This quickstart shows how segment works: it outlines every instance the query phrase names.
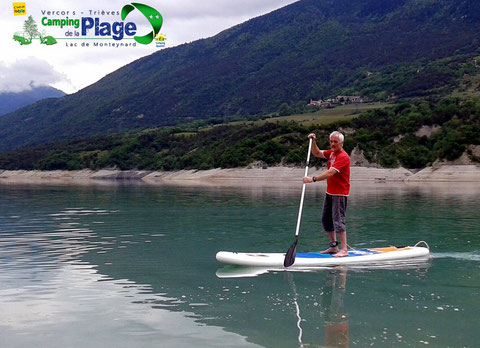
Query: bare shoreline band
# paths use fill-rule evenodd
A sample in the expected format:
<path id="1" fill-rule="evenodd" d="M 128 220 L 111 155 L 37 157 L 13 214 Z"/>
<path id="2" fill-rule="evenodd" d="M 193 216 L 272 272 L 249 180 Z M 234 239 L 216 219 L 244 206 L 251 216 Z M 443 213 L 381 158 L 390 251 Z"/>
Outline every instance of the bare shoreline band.
<path id="1" fill-rule="evenodd" d="M 49 183 L 82 184 L 106 182 L 132 182 L 165 185 L 163 184 L 208 186 L 217 185 L 270 185 L 290 183 L 300 183 L 303 176 L 303 168 L 297 167 L 280 167 L 254 168 L 242 168 L 199 170 L 184 170 L 167 172 L 163 171 L 145 171 L 137 170 L 125 171 L 110 169 L 95 171 L 88 170 L 70 171 L 52 171 L 0 170 L 0 183 L 25 183 L 36 184 Z M 480 166 L 471 164 L 472 165 L 445 165 L 438 168 L 428 167 L 415 173 L 404 168 L 395 168 L 391 169 L 366 167 L 351 167 L 351 182 L 371 182 L 382 183 L 386 182 L 425 183 L 455 182 L 480 184 Z M 309 175 L 320 174 L 325 168 L 311 168 Z"/>

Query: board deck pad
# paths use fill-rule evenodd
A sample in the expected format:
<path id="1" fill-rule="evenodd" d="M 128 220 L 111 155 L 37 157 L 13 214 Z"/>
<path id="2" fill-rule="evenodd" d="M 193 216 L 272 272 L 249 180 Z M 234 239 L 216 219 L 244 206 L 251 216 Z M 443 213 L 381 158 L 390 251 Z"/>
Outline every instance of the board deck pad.
<path id="1" fill-rule="evenodd" d="M 301 253 L 297 253 L 296 256 L 298 258 L 332 258 L 334 254 L 323 254 L 320 252 L 305 252 Z M 372 249 L 356 249 L 356 250 L 348 252 L 348 256 L 345 257 L 353 257 L 369 255 L 373 254 L 377 254 L 380 252 Z"/>

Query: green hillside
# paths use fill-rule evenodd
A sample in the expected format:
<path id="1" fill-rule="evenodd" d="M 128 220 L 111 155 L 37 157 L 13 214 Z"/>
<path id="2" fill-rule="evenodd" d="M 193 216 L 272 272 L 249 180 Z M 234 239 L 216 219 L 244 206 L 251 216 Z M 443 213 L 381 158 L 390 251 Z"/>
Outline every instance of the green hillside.
<path id="1" fill-rule="evenodd" d="M 298 122 L 270 120 L 262 123 L 248 122 L 241 124 L 219 125 L 200 130 L 195 126 L 171 127 L 128 134 L 88 138 L 41 147 L 0 154 L 0 168 L 7 169 L 73 170 L 86 168 L 96 170 L 103 168 L 158 170 L 227 168 L 245 166 L 257 161 L 270 165 L 301 165 L 304 160 L 307 143 L 306 136 L 309 132 L 316 131 L 319 147 L 328 148 L 328 134 L 335 129 L 341 129 L 347 134 L 344 147 L 349 153 L 357 146 L 369 161 L 388 167 L 423 168 L 438 159 L 454 159 L 471 150 L 471 145 L 480 145 L 480 103 L 455 100 L 446 100 L 435 104 L 424 101 L 413 103 L 405 103 L 386 108 L 367 111 L 357 117 L 332 123 L 304 125 Z M 418 134 L 418 130 L 425 125 L 434 126 L 435 131 L 429 136 Z M 469 154 L 473 161 L 480 162 L 474 153 Z"/>
<path id="2" fill-rule="evenodd" d="M 302 0 L 266 15 L 245 22 L 210 38 L 167 49 L 138 60 L 108 75 L 96 83 L 74 94 L 59 99 L 42 101 L 0 118 L 0 151 L 97 134 L 116 133 L 132 130 L 171 125 L 214 117 L 224 119 L 277 112 L 282 104 L 293 105 L 315 99 L 343 94 L 356 94 L 368 97 L 370 101 L 421 97 L 438 98 L 459 91 L 465 81 L 465 75 L 479 75 L 477 64 L 480 15 L 477 2 L 472 0 Z"/>

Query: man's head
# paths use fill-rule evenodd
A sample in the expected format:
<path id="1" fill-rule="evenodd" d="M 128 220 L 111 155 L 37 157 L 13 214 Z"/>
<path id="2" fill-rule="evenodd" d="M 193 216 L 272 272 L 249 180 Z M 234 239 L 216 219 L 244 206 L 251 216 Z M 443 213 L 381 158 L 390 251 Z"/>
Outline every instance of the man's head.
<path id="1" fill-rule="evenodd" d="M 331 148 L 336 152 L 341 151 L 343 147 L 344 139 L 344 135 L 341 133 L 337 131 L 335 131 L 331 133 L 329 137 L 330 141 Z"/>

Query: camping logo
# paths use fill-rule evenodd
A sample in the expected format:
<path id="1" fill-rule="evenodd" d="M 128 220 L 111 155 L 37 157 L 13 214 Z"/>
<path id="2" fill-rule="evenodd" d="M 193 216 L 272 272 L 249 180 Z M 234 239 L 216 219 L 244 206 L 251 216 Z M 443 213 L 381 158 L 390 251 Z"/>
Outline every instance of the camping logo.
<path id="1" fill-rule="evenodd" d="M 163 23 L 163 17 L 157 10 L 147 5 L 139 3 L 126 4 L 120 11 L 91 10 L 75 11 L 41 10 L 42 17 L 39 25 L 49 27 L 48 31 L 53 30 L 57 33 L 61 30 L 61 35 L 47 36 L 45 30 L 39 31 L 37 24 L 31 15 L 24 21 L 23 31 L 14 32 L 13 39 L 23 45 L 30 45 L 34 39 L 39 39 L 41 44 L 50 45 L 56 44 L 58 40 L 65 40 L 65 47 L 135 47 L 137 43 L 147 45 L 155 41 L 155 47 L 165 47 L 166 35 L 159 33 Z M 126 18 L 133 10 L 137 10 L 147 19 L 148 23 L 141 23 L 139 28 L 135 22 L 125 22 Z M 14 15 L 26 14 L 26 8 L 25 3 L 13 3 Z M 146 27 L 147 32 L 151 26 L 152 30 L 144 35 L 138 35 L 137 29 Z M 110 18 L 104 21 L 103 16 L 121 16 L 121 21 Z M 130 16 L 137 19 L 142 16 Z M 77 43 L 79 39 L 85 41 Z M 91 44 L 88 40 L 94 40 Z M 80 12 L 80 16 L 75 15 Z"/>
<path id="2" fill-rule="evenodd" d="M 47 36 L 44 29 L 41 34 L 38 30 L 37 25 L 32 16 L 29 16 L 27 20 L 25 20 L 23 27 L 24 31 L 15 32 L 13 36 L 13 40 L 20 42 L 21 45 L 27 45 L 32 43 L 32 40 L 38 38 L 41 44 L 52 45 L 57 43 L 56 39 L 51 36 Z"/>
<path id="3" fill-rule="evenodd" d="M 22 2 L 14 2 L 13 5 L 13 10 L 14 16 L 22 15 L 26 15 L 26 3 Z"/>

